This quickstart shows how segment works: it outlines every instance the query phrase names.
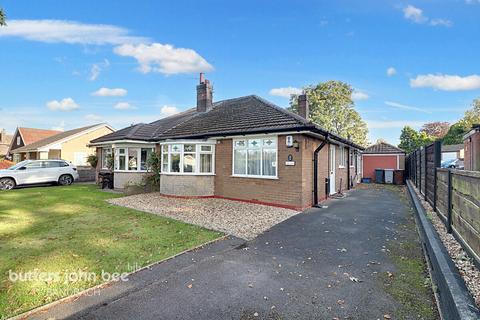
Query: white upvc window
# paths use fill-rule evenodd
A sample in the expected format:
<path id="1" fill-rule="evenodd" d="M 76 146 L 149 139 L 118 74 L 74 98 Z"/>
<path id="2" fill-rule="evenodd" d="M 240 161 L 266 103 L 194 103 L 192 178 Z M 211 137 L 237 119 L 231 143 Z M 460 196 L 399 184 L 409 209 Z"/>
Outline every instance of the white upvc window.
<path id="1" fill-rule="evenodd" d="M 232 175 L 235 176 L 261 178 L 278 178 L 278 173 L 277 166 L 278 156 L 277 137 L 263 136 L 265 137 L 256 137 L 241 139 L 233 139 L 233 164 Z"/>
<path id="2" fill-rule="evenodd" d="M 111 148 L 107 148 L 103 147 L 101 153 L 101 168 L 104 169 L 108 169 L 109 161 L 109 159 L 112 155 L 112 150 Z"/>
<path id="3" fill-rule="evenodd" d="M 209 143 L 192 141 L 193 142 L 173 142 L 163 143 L 161 147 L 162 157 L 161 156 L 162 164 L 162 174 L 168 174 L 200 175 L 209 175 L 214 174 L 214 153 L 215 147 L 214 142 Z"/>
<path id="4" fill-rule="evenodd" d="M 346 159 L 345 148 L 346 147 L 342 146 L 340 148 L 340 158 L 339 167 L 345 167 L 346 165 Z"/>
<path id="5" fill-rule="evenodd" d="M 149 168 L 148 167 L 148 159 L 154 150 L 154 147 L 120 147 L 115 147 L 115 171 L 147 172 Z M 107 166 L 106 162 L 101 164 Z M 111 155 L 111 149 L 110 152 Z"/>

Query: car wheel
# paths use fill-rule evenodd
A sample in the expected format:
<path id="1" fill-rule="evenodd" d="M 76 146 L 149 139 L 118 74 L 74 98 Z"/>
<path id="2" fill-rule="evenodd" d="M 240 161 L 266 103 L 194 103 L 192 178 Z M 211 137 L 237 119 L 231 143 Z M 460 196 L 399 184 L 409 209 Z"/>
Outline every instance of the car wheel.
<path id="1" fill-rule="evenodd" d="M 58 184 L 63 186 L 70 185 L 73 183 L 73 177 L 70 175 L 66 174 L 59 177 Z"/>
<path id="2" fill-rule="evenodd" d="M 13 179 L 9 178 L 3 178 L 1 179 L 0 180 L 0 190 L 9 190 L 13 189 L 16 185 L 15 181 Z"/>

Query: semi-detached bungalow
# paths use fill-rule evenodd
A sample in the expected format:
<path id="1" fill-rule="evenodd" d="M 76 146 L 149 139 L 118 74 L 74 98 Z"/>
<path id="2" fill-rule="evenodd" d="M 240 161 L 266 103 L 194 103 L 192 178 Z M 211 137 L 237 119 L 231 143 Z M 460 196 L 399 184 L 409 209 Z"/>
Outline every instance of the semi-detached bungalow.
<path id="1" fill-rule="evenodd" d="M 328 196 L 354 187 L 360 178 L 361 146 L 323 129 L 308 119 L 308 102 L 305 95 L 299 96 L 299 116 L 254 95 L 213 102 L 211 83 L 201 75 L 197 91 L 197 106 L 184 112 L 147 124 L 134 125 L 91 141 L 91 146 L 96 146 L 99 159 L 99 171 L 108 169 L 109 158 L 114 157 L 114 188 L 123 188 L 127 183 L 139 183 L 147 169 L 147 160 L 151 152 L 158 152 L 161 156 L 160 194 L 175 196 L 210 196 L 261 203 L 300 209 L 312 206 Z"/>
<path id="2" fill-rule="evenodd" d="M 61 159 L 69 161 L 78 166 L 87 166 L 87 156 L 95 153 L 95 148 L 91 148 L 87 146 L 90 140 L 103 136 L 110 133 L 114 132 L 114 129 L 106 123 L 102 123 L 65 131 L 53 131 L 53 134 L 47 134 L 45 130 L 41 131 L 36 130 L 35 132 L 43 132 L 46 137 L 33 141 L 25 139 L 25 128 L 20 128 L 17 130 L 18 134 L 18 144 L 15 140 L 16 145 L 23 143 L 22 147 L 13 148 L 10 152 L 13 156 L 14 161 L 17 162 L 27 159 L 33 160 L 54 159 Z"/>

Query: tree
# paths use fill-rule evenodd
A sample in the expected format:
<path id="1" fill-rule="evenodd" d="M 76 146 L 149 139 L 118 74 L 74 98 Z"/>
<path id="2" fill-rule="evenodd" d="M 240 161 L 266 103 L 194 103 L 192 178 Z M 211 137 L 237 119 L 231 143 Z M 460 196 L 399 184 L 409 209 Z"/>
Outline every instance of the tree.
<path id="1" fill-rule="evenodd" d="M 454 144 L 459 144 L 463 143 L 463 136 L 468 133 L 468 132 L 474 124 L 480 123 L 480 97 L 472 101 L 471 109 L 466 111 L 464 117 L 458 122 L 451 126 L 449 130 L 443 139 L 443 144 L 447 145 Z"/>
<path id="2" fill-rule="evenodd" d="M 360 145 L 367 146 L 367 139 L 368 129 L 366 124 L 362 119 L 359 113 L 354 109 L 355 105 L 352 99 L 353 88 L 349 85 L 340 81 L 328 81 L 303 88 L 309 100 L 310 110 L 309 116 L 312 121 L 327 130 L 338 135 L 348 139 Z M 298 95 L 292 95 L 290 101 L 290 111 L 298 113 Z"/>
<path id="3" fill-rule="evenodd" d="M 3 9 L 1 7 L 0 9 L 0 26 L 6 26 L 6 16 Z"/>
<path id="4" fill-rule="evenodd" d="M 430 136 L 425 133 L 427 132 L 421 131 L 419 132 L 408 126 L 405 126 L 402 130 L 400 137 L 400 142 L 399 147 L 408 153 L 413 151 L 420 147 L 425 146 L 435 141 L 435 137 Z"/>
<path id="5" fill-rule="evenodd" d="M 431 136 L 440 139 L 444 137 L 447 133 L 451 125 L 447 122 L 442 122 L 436 121 L 438 122 L 433 122 L 427 123 L 423 125 L 420 131 L 425 133 L 429 136 Z"/>
<path id="6" fill-rule="evenodd" d="M 405 152 L 409 153 L 416 149 L 417 143 L 418 132 L 409 126 L 405 126 L 401 131 L 399 148 L 403 149 Z"/>
<path id="7" fill-rule="evenodd" d="M 463 143 L 463 136 L 468 132 L 469 128 L 465 123 L 463 120 L 461 120 L 451 126 L 448 132 L 444 137 L 442 141 L 443 144 L 446 145 L 460 144 Z"/>

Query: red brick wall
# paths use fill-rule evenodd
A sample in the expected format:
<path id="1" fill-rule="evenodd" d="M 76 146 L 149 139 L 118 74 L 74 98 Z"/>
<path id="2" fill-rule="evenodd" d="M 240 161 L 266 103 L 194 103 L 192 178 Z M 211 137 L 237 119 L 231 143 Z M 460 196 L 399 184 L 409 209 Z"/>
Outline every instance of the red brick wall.
<path id="1" fill-rule="evenodd" d="M 299 149 L 287 148 L 285 144 L 285 136 L 278 136 L 278 179 L 232 177 L 232 139 L 224 139 L 219 141 L 216 146 L 215 173 L 215 195 L 223 197 L 264 202 L 297 207 L 310 207 L 313 203 L 313 152 L 321 144 L 322 140 L 303 135 L 293 135 L 294 139 L 299 143 Z M 326 198 L 325 180 L 328 176 L 328 164 L 329 144 L 323 147 L 318 156 L 318 197 L 320 201 Z M 340 148 L 336 147 L 336 188 L 338 192 L 341 183 L 343 191 L 347 190 L 347 168 L 339 168 L 340 158 Z M 285 166 L 289 154 L 293 156 L 294 166 Z M 351 178 L 355 177 L 355 168 L 353 163 L 350 172 Z"/>
<path id="2" fill-rule="evenodd" d="M 464 162 L 465 170 L 476 171 L 480 170 L 480 132 L 476 132 L 464 141 Z"/>
<path id="3" fill-rule="evenodd" d="M 232 139 L 227 139 L 219 140 L 216 146 L 215 157 L 215 195 L 223 197 L 273 203 L 290 206 L 303 207 L 303 196 L 302 165 L 302 152 L 293 148 L 287 148 L 285 144 L 285 136 L 278 136 L 278 161 L 277 165 L 278 175 L 278 179 L 246 178 L 232 176 Z M 289 154 L 293 155 L 293 161 L 295 161 L 295 166 L 286 166 L 285 163 Z M 295 136 L 298 141 L 302 136 Z"/>
<path id="4" fill-rule="evenodd" d="M 375 179 L 375 169 L 379 168 L 384 169 L 397 169 L 397 155 L 372 156 L 364 155 L 363 158 L 363 177 Z"/>

